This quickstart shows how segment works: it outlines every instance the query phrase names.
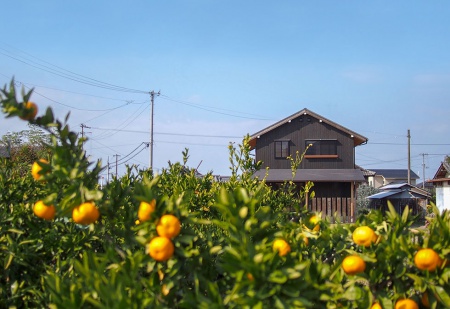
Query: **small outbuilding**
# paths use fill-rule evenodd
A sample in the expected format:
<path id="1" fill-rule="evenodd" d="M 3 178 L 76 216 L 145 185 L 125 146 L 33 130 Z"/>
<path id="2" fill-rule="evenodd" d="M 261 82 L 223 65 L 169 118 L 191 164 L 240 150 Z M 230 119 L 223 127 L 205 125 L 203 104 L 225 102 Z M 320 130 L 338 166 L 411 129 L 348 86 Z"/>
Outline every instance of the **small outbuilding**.
<path id="1" fill-rule="evenodd" d="M 388 210 L 388 201 L 392 203 L 397 212 L 401 214 L 407 205 L 415 216 L 416 215 L 426 211 L 426 207 L 431 196 L 427 191 L 405 183 L 401 183 L 399 184 L 391 184 L 379 188 L 380 192 L 367 197 L 370 201 L 369 208 L 382 210 L 384 212 Z"/>

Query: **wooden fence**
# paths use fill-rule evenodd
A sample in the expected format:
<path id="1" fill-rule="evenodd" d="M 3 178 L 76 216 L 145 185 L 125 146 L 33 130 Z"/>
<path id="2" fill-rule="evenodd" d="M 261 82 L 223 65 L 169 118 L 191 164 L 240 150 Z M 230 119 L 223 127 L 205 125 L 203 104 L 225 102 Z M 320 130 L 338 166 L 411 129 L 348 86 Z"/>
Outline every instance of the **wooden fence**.
<path id="1" fill-rule="evenodd" d="M 314 198 L 309 200 L 308 207 L 310 211 L 315 212 L 322 212 L 322 217 L 328 217 L 331 223 L 338 221 L 344 223 L 350 223 L 355 222 L 355 218 L 356 214 L 354 204 L 355 206 L 355 201 L 353 201 L 353 212 L 352 209 L 352 198 L 333 197 L 335 198 Z"/>

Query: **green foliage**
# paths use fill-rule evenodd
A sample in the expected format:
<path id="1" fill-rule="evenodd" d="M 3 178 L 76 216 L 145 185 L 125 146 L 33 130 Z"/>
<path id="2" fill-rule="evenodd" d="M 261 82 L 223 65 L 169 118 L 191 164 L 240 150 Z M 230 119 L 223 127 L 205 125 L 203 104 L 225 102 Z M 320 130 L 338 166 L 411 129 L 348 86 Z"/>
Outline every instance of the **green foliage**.
<path id="1" fill-rule="evenodd" d="M 370 210 L 368 207 L 371 201 L 366 198 L 369 196 L 375 194 L 379 192 L 379 190 L 367 184 L 362 184 L 357 188 L 356 193 L 356 206 L 357 216 L 362 215 L 368 214 Z"/>
<path id="2" fill-rule="evenodd" d="M 172 163 L 158 175 L 149 170 L 139 170 L 129 166 L 126 175 L 108 182 L 101 190 L 97 185 L 101 169 L 100 162 L 90 165 L 82 149 L 83 142 L 69 128 L 66 121 L 58 121 L 49 107 L 44 114 L 30 121 L 49 134 L 49 164 L 44 165 L 41 181 L 36 181 L 27 173 L 22 178 L 8 159 L 1 160 L 0 182 L 0 259 L 3 263 L 0 275 L 0 307 L 35 308 L 368 308 L 377 300 L 385 308 L 392 308 L 396 300 L 407 297 L 419 303 L 422 295 L 427 292 L 431 308 L 446 308 L 450 302 L 450 212 L 439 213 L 436 207 L 431 207 L 434 217 L 426 229 L 412 228 L 417 219 L 406 209 L 401 216 L 392 208 L 385 215 L 376 210 L 360 216 L 355 224 L 330 224 L 327 220 L 311 221 L 313 215 L 302 204 L 306 192 L 311 193 L 312 183 L 300 189 L 287 182 L 285 190 L 275 190 L 251 176 L 259 166 L 251 157 L 247 136 L 239 147 L 230 146 L 231 180 L 225 183 L 215 181 L 211 174 L 201 176 L 187 166 L 188 150 L 183 151 L 181 163 Z M 158 235 L 157 226 L 160 216 L 174 214 L 181 221 L 181 233 L 170 240 L 175 248 L 173 256 L 165 262 L 157 262 L 148 254 L 150 241 Z M 102 216 L 96 223 L 86 226 L 75 224 L 70 216 L 73 208 L 85 201 L 94 201 Z M 31 93 L 23 93 L 23 100 L 17 101 L 13 83 L 9 90 L 2 90 L 1 105 L 7 117 L 22 116 L 24 102 L 28 101 Z M 421 248 L 433 248 L 444 262 L 433 272 L 419 270 L 414 263 L 415 253 Z M 352 239 L 352 232 L 359 226 L 369 226 L 377 233 L 377 241 L 369 247 L 357 246 Z M 355 275 L 346 275 L 341 266 L 343 259 L 349 254 L 358 254 L 367 264 L 365 271 Z M 33 204 L 41 199 L 56 206 L 57 214 L 53 221 L 41 220 L 32 213 Z M 156 200 L 156 206 L 148 221 L 136 222 L 140 202 Z M 291 250 L 281 257 L 273 247 L 274 242 L 281 239 L 288 243 Z"/>

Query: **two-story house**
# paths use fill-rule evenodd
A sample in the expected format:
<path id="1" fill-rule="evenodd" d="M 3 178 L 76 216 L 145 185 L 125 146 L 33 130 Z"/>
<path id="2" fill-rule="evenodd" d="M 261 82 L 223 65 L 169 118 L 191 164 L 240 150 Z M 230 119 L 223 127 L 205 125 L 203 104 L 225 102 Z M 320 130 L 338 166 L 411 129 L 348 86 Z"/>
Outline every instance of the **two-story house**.
<path id="1" fill-rule="evenodd" d="M 254 176 L 264 180 L 273 187 L 286 181 L 293 180 L 300 187 L 304 186 L 306 182 L 310 181 L 315 184 L 312 189 L 315 193 L 315 198 L 306 200 L 308 207 L 313 211 L 321 211 L 323 215 L 332 217 L 337 213 L 342 221 L 353 222 L 355 214 L 355 193 L 357 185 L 365 181 L 362 171 L 355 166 L 355 147 L 367 143 L 367 138 L 328 119 L 305 108 L 298 112 L 277 122 L 270 126 L 250 136 L 250 145 L 255 151 L 255 160 L 263 162 L 262 167 Z M 292 179 L 291 162 L 287 157 L 295 157 L 297 151 L 301 154 L 307 149 L 305 155 L 293 179 Z"/>

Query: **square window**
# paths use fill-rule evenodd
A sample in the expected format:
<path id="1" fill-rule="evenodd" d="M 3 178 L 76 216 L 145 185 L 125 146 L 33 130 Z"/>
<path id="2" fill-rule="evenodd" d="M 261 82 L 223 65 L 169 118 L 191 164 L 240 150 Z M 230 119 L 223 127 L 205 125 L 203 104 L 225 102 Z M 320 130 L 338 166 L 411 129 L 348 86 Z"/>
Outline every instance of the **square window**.
<path id="1" fill-rule="evenodd" d="M 286 158 L 290 155 L 289 150 L 289 141 L 275 141 L 275 158 Z"/>

